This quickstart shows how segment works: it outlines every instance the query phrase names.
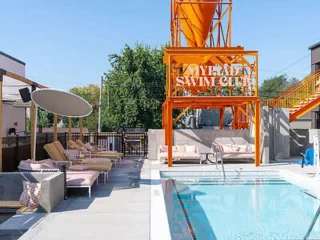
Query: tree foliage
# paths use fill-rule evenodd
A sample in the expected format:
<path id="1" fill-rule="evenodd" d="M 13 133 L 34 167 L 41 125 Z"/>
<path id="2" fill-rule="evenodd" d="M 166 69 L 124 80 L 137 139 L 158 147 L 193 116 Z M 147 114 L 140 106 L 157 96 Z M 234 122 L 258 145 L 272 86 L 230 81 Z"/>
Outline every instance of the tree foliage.
<path id="1" fill-rule="evenodd" d="M 98 85 L 94 84 L 88 84 L 90 85 L 79 87 L 74 87 L 69 90 L 72 93 L 82 97 L 83 98 L 89 102 L 93 107 L 93 108 L 97 109 L 99 104 L 100 87 Z M 80 126 L 78 118 L 73 118 L 72 121 L 72 127 L 78 127 Z M 90 125 L 91 131 L 94 131 L 94 119 L 93 114 L 91 114 L 90 119 L 91 123 Z M 86 127 L 88 126 L 88 118 L 86 117 L 87 118 L 83 118 L 83 126 Z M 65 120 L 64 123 L 65 127 L 68 127 L 69 120 Z"/>
<path id="2" fill-rule="evenodd" d="M 279 75 L 281 76 L 277 76 L 264 80 L 262 84 L 259 88 L 259 96 L 262 98 L 268 99 L 273 98 L 282 92 L 289 87 L 298 82 L 298 79 L 296 78 L 292 78 L 290 79 L 286 76 L 288 75 Z"/>
<path id="3" fill-rule="evenodd" d="M 76 87 L 74 87 L 69 90 L 70 92 L 80 96 L 86 100 L 92 105 L 97 105 L 99 104 L 99 100 L 100 88 L 98 85 L 94 84 L 89 84 L 88 86 Z"/>
<path id="4" fill-rule="evenodd" d="M 120 54 L 115 54 L 109 55 L 109 60 L 112 68 L 109 72 L 105 74 L 104 95 L 103 99 L 102 118 L 103 130 L 115 130 L 121 127 L 141 127 L 148 128 L 161 128 L 162 103 L 165 101 L 165 90 L 166 68 L 163 62 L 164 48 L 152 48 L 146 45 L 141 44 L 137 44 L 134 48 L 126 45 Z"/>

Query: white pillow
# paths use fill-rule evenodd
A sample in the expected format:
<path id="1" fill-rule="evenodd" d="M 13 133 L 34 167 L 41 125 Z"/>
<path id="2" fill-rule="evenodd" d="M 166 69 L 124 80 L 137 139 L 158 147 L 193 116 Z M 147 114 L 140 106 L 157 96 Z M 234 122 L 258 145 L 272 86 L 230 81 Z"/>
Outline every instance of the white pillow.
<path id="1" fill-rule="evenodd" d="M 234 152 L 233 147 L 232 149 L 232 145 L 228 144 L 223 144 L 225 145 L 222 145 L 223 152 Z"/>
<path id="2" fill-rule="evenodd" d="M 196 147 L 192 145 L 185 145 L 186 152 L 189 153 L 195 153 L 196 151 Z"/>
<path id="3" fill-rule="evenodd" d="M 178 145 L 176 146 L 177 152 L 186 152 L 186 149 L 184 145 Z"/>

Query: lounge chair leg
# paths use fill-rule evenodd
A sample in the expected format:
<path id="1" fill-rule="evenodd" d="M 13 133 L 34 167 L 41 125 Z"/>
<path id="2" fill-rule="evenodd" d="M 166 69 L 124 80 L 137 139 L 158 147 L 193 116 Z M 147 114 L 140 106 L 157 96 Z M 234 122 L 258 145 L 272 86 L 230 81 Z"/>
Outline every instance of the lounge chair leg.
<path id="1" fill-rule="evenodd" d="M 89 187 L 89 192 L 88 190 L 89 198 L 91 198 L 91 187 Z"/>
<path id="2" fill-rule="evenodd" d="M 98 177 L 96 181 L 97 181 L 97 187 L 99 183 Z"/>

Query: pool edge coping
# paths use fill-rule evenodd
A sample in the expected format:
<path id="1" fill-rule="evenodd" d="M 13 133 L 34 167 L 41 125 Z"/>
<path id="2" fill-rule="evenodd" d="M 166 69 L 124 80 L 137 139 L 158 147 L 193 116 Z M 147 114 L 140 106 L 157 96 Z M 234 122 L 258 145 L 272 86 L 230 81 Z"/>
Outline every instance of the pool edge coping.
<path id="1" fill-rule="evenodd" d="M 171 236 L 169 224 L 167 216 L 167 212 L 165 204 L 164 193 L 162 187 L 160 174 L 160 170 L 151 170 L 151 176 L 152 182 L 156 182 L 159 184 L 151 184 L 151 193 L 150 200 L 151 198 L 150 217 L 150 240 L 171 240 Z"/>

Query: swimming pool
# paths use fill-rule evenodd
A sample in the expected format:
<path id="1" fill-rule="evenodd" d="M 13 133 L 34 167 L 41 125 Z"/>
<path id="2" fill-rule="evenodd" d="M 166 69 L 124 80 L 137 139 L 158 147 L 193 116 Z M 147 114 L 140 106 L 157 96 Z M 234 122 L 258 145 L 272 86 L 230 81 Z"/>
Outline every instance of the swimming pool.
<path id="1" fill-rule="evenodd" d="M 16 214 L 14 213 L 0 213 L 0 224 L 1 224 Z"/>
<path id="2" fill-rule="evenodd" d="M 278 172 L 239 172 L 228 173 L 225 183 L 220 173 L 202 172 L 160 172 L 171 237 L 173 239 L 195 239 L 199 240 L 228 239 L 302 239 L 306 233 L 309 226 L 319 206 L 319 201 L 313 194 L 294 184 L 286 177 L 281 176 Z M 320 239 L 320 225 L 318 220 L 310 235 L 309 239 Z"/>

